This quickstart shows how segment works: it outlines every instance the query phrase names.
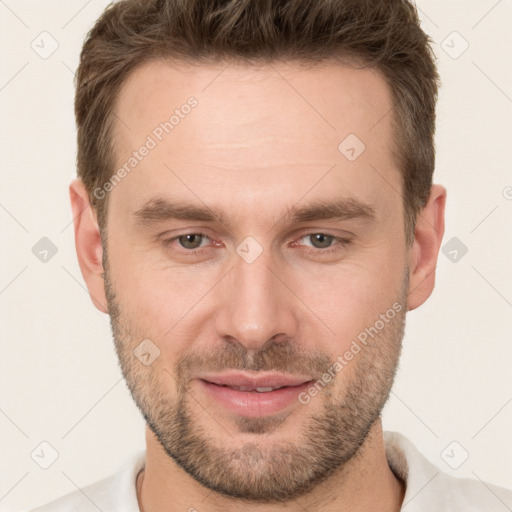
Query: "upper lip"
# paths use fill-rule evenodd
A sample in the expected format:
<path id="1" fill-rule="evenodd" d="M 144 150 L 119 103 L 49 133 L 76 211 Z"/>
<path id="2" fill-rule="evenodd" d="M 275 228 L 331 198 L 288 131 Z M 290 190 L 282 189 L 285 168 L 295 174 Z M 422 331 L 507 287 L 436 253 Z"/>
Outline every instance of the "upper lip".
<path id="1" fill-rule="evenodd" d="M 229 373 L 227 374 L 205 374 L 198 377 L 201 379 L 218 385 L 237 386 L 250 387 L 256 389 L 256 388 L 271 387 L 296 386 L 312 380 L 312 377 L 306 377 L 281 374 L 271 373 L 260 375 L 256 375 L 252 376 L 247 374 L 239 373 Z"/>

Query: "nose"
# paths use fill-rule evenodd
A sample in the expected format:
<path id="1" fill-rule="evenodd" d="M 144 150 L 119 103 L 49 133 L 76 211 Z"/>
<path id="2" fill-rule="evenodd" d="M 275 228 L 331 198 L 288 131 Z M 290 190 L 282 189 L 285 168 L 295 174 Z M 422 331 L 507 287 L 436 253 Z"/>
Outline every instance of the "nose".
<path id="1" fill-rule="evenodd" d="M 299 325 L 298 299 L 294 295 L 288 283 L 282 269 L 275 264 L 269 250 L 265 250 L 254 262 L 249 263 L 235 254 L 233 268 L 221 283 L 219 308 L 216 317 L 216 328 L 218 336 L 222 339 L 240 343 L 247 349 L 257 350 L 262 348 L 269 339 L 281 339 L 296 338 Z"/>

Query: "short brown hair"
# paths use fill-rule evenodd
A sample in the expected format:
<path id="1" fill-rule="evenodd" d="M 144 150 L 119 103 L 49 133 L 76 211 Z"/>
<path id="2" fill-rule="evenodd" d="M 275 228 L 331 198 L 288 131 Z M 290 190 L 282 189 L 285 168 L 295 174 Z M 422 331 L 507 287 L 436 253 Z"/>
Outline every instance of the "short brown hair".
<path id="1" fill-rule="evenodd" d="M 98 200 L 93 191 L 107 182 L 115 171 L 115 158 L 113 140 L 114 109 L 119 89 L 130 73 L 138 66 L 152 59 L 177 59 L 193 62 L 237 60 L 249 63 L 289 60 L 312 63 L 330 59 L 351 59 L 377 69 L 385 78 L 391 92 L 393 104 L 394 142 L 393 154 L 403 177 L 402 184 L 407 242 L 412 244 L 417 214 L 428 202 L 435 162 L 434 134 L 435 130 L 435 111 L 439 80 L 430 38 L 422 31 L 415 6 L 407 0 L 121 0 L 109 5 L 88 34 L 82 50 L 76 80 L 75 108 L 78 146 L 77 161 L 78 175 L 84 182 L 92 205 L 96 210 L 100 227 L 105 227 L 108 198 Z"/>

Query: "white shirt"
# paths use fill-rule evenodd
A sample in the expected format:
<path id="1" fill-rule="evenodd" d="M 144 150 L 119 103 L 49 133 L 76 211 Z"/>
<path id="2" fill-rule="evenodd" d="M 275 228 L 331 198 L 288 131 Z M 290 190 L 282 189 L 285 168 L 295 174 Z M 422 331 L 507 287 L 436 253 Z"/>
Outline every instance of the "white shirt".
<path id="1" fill-rule="evenodd" d="M 388 463 L 393 472 L 406 483 L 406 491 L 401 510 L 408 512 L 503 512 L 512 511 L 512 491 L 474 479 L 455 477 L 443 472 L 427 460 L 406 437 L 399 433 L 387 431 L 383 433 Z M 139 512 L 136 494 L 136 477 L 145 464 L 145 451 L 140 451 L 131 457 L 118 473 L 84 488 L 73 492 L 31 512 L 112 512 Z"/>

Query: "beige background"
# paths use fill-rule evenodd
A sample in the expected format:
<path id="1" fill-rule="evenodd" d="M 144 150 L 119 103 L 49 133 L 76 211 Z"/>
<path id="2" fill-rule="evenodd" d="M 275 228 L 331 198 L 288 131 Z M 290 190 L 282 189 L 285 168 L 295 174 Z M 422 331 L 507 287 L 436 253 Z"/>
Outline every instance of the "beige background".
<path id="1" fill-rule="evenodd" d="M 22 0 L 1 0 L 0 5 L 0 44 L 2 60 L 0 71 L 1 166 L 0 213 L 1 237 L 0 305 L 1 323 L 0 391 L 0 511 L 18 511 L 46 502 L 115 472 L 131 453 L 144 447 L 143 422 L 128 393 L 117 365 L 107 317 L 92 307 L 76 261 L 67 186 L 74 176 L 75 134 L 73 111 L 73 77 L 84 35 L 108 2 L 104 0 L 73 0 L 45 2 Z M 512 179 L 510 150 L 512 145 L 512 0 L 423 0 L 418 3 L 424 28 L 434 40 L 443 82 L 438 111 L 436 181 L 448 188 L 447 227 L 444 244 L 456 236 L 469 250 L 455 262 L 442 253 L 439 258 L 437 288 L 427 305 L 410 314 L 399 374 L 384 416 L 384 429 L 403 432 L 441 470 L 512 488 L 512 376 L 512 321 Z M 58 459 L 46 470 L 37 466 L 30 454 L 45 440 L 58 451 Z M 58 252 L 44 264 L 31 251 L 41 237 L 49 237 Z M 452 460 L 458 461 L 466 450 L 470 457 L 457 469 L 451 469 L 441 455 L 454 440 Z M 39 53 L 51 50 L 54 39 L 59 47 L 45 59 L 30 47 L 33 41 Z M 508 510 L 497 498 L 495 511 Z"/>

